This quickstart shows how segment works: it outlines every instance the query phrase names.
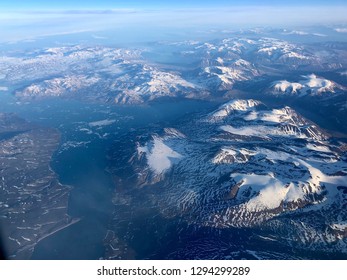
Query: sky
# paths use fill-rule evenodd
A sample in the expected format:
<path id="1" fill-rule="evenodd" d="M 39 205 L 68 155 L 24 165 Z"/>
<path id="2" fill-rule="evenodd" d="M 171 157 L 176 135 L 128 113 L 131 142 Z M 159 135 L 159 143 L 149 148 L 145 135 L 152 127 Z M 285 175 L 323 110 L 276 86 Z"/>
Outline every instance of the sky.
<path id="1" fill-rule="evenodd" d="M 326 1 L 318 0 L 284 0 L 280 1 L 266 0 L 257 1 L 253 0 L 177 0 L 173 1 L 155 0 L 129 0 L 125 1 L 109 0 L 85 0 L 81 1 L 63 0 L 56 1 L 46 0 L 0 0 L 0 42 L 8 41 L 29 40 L 39 37 L 63 34 L 72 34 L 82 32 L 98 32 L 112 29 L 122 31 L 122 34 L 130 33 L 134 36 L 164 32 L 168 33 L 185 30 L 194 30 L 200 32 L 212 29 L 232 29 L 258 27 L 273 27 L 323 25 L 334 24 L 346 29 L 347 25 L 347 0 L 333 0 Z"/>
<path id="2" fill-rule="evenodd" d="M 63 9 L 111 9 L 126 8 L 149 9 L 158 8 L 193 8 L 216 7 L 254 6 L 325 6 L 345 6 L 347 5 L 345 0 L 289 0 L 280 0 L 282 1 L 274 0 L 224 0 L 177 0 L 173 1 L 155 0 L 128 0 L 124 1 L 110 0 L 78 0 L 80 1 L 66 0 L 53 1 L 47 0 L 0 0 L 0 10 L 26 10 Z"/>

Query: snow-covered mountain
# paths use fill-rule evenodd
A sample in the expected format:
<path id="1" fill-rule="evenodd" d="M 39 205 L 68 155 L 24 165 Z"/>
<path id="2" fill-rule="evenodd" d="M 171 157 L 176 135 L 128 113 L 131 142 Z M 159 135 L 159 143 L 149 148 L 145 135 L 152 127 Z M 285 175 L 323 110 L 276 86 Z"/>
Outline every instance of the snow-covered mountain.
<path id="1" fill-rule="evenodd" d="M 0 84 L 3 89 L 11 88 L 18 98 L 25 99 L 52 97 L 73 98 L 85 101 L 128 104 L 138 104 L 164 97 L 171 97 L 205 99 L 230 98 L 235 85 L 242 90 L 242 86 L 267 78 L 298 70 L 308 73 L 324 70 L 335 71 L 342 73 L 347 66 L 347 62 L 340 45 L 330 46 L 331 52 L 326 52 L 327 45 L 310 46 L 297 44 L 274 38 L 244 38 L 237 37 L 203 42 L 192 41 L 173 42 L 164 42 L 150 50 L 103 47 L 104 46 L 90 47 L 78 45 L 41 49 L 14 55 L 10 53 L 0 57 Z M 304 76 L 301 82 L 278 81 L 273 84 L 274 92 L 299 93 L 310 91 L 311 95 L 343 90 L 342 86 L 323 78 L 318 77 L 313 74 Z M 174 60 L 161 63 L 152 58 L 160 52 L 165 46 L 173 52 L 167 55 Z"/>
<path id="2" fill-rule="evenodd" d="M 207 43 L 202 43 L 193 45 L 193 50 L 192 50 L 184 55 L 198 56 L 202 59 L 197 70 L 198 73 L 197 78 L 199 83 L 211 90 L 231 90 L 234 84 L 238 82 L 247 81 L 261 75 L 261 74 L 253 62 L 248 61 L 244 54 L 250 49 L 254 48 L 256 41 L 245 39 L 224 39 L 219 42 Z"/>
<path id="3" fill-rule="evenodd" d="M 207 88 L 211 89 L 224 90 L 231 90 L 236 82 L 245 81 L 249 80 L 260 75 L 259 71 L 249 62 L 243 59 L 229 60 L 218 57 L 213 61 L 205 60 L 204 63 L 206 65 L 199 74 L 199 79 L 200 83 L 204 84 Z"/>
<path id="4" fill-rule="evenodd" d="M 263 104 L 259 101 L 251 99 L 247 99 L 249 100 L 233 100 L 220 106 L 220 108 L 211 114 L 210 117 L 212 119 L 223 119 L 227 117 L 232 114 L 239 113 L 243 113 L 251 111 L 256 107 L 259 106 L 263 106 Z"/>
<path id="5" fill-rule="evenodd" d="M 45 80 L 39 83 L 32 84 L 20 91 L 18 91 L 16 95 L 21 98 L 35 98 L 67 96 L 74 94 L 82 90 L 86 90 L 90 88 L 98 82 L 100 78 L 96 76 L 89 77 L 85 75 L 72 75 L 58 78 L 54 78 L 50 80 Z"/>
<path id="6" fill-rule="evenodd" d="M 178 72 L 170 72 L 161 70 L 155 67 L 144 64 L 129 64 L 127 65 L 122 65 L 125 69 L 124 73 L 115 79 L 110 85 L 110 89 L 115 95 L 114 99 L 116 103 L 142 103 L 146 101 L 150 101 L 162 97 L 181 97 L 192 98 L 198 96 L 198 90 L 200 90 L 199 94 L 202 98 L 204 90 L 199 88 L 198 86 L 182 78 Z"/>
<path id="7" fill-rule="evenodd" d="M 291 82 L 284 80 L 274 82 L 271 88 L 271 93 L 278 95 L 289 95 L 306 96 L 304 95 L 319 96 L 329 94 L 337 94 L 343 92 L 341 91 L 346 91 L 346 88 L 330 80 L 320 77 L 319 77 L 314 74 L 310 74 L 312 75 L 302 76 L 303 80 L 296 82 Z"/>
<path id="8" fill-rule="evenodd" d="M 15 93 L 17 97 L 28 99 L 34 98 L 39 99 L 49 97 L 77 98 L 87 101 L 95 101 L 136 104 L 162 97 L 184 97 L 189 98 L 196 97 L 198 92 L 200 96 L 204 96 L 204 90 L 181 77 L 180 73 L 163 70 L 154 65 L 150 65 L 142 59 L 140 50 L 113 49 L 100 47 L 92 48 L 84 48 L 80 46 L 73 47 L 51 48 L 27 58 L 17 59 L 3 58 L 4 63 L 3 70 L 6 74 L 4 78 L 9 83 L 14 85 L 19 81 L 28 80 L 29 85 L 19 88 Z"/>
<path id="9" fill-rule="evenodd" d="M 163 215 L 170 217 L 176 216 L 199 227 L 226 228 L 248 228 L 261 229 L 263 236 L 269 236 L 277 242 L 299 248 L 309 248 L 314 251 L 320 249 L 347 252 L 347 228 L 346 224 L 347 212 L 345 206 L 347 185 L 347 167 L 345 151 L 341 143 L 332 144 L 330 136 L 313 123 L 305 119 L 289 107 L 270 109 L 257 100 L 233 100 L 209 114 L 200 116 L 180 124 L 174 129 L 167 129 L 161 134 L 157 134 L 145 142 L 139 142 L 131 162 L 136 173 L 138 186 L 160 185 L 160 194 L 150 193 L 150 199 L 155 201 Z"/>
<path id="10" fill-rule="evenodd" d="M 264 62 L 280 63 L 285 64 L 289 67 L 293 68 L 297 68 L 301 66 L 308 65 L 311 63 L 318 63 L 318 58 L 304 49 L 304 48 L 288 42 L 281 40 L 269 38 L 259 39 L 259 44 L 256 52 L 258 60 L 264 60 Z"/>

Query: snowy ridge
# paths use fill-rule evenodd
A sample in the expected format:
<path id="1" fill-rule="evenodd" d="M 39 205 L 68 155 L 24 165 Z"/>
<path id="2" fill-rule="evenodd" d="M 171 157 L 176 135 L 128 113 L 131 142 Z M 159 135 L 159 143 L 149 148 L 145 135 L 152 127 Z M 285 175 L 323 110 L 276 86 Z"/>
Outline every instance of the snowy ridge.
<path id="1" fill-rule="evenodd" d="M 25 98 L 30 97 L 36 97 L 41 98 L 39 97 L 65 96 L 71 93 L 75 93 L 88 88 L 96 84 L 100 79 L 100 78 L 96 76 L 92 77 L 89 77 L 85 75 L 76 75 L 72 76 L 67 76 L 60 78 L 55 78 L 51 80 L 46 80 L 41 83 L 37 84 L 33 84 L 27 87 L 22 91 L 17 91 L 16 94 L 19 97 Z"/>
<path id="2" fill-rule="evenodd" d="M 315 60 L 312 56 L 304 52 L 303 48 L 299 47 L 294 44 L 284 41 L 276 39 L 270 38 L 260 39 L 261 44 L 257 51 L 258 54 L 267 58 L 273 60 L 285 62 L 293 61 L 297 61 L 301 64 L 302 63 L 306 64 L 308 61 Z"/>
<path id="3" fill-rule="evenodd" d="M 114 99 L 116 103 L 141 103 L 163 97 L 176 97 L 181 96 L 189 98 L 196 97 L 199 87 L 185 80 L 177 73 L 165 72 L 151 66 L 138 64 L 133 64 L 126 66 L 129 69 L 126 74 L 119 77 L 111 84 L 110 88 L 118 93 Z M 133 72 L 134 76 L 129 75 L 129 70 Z"/>
<path id="4" fill-rule="evenodd" d="M 249 111 L 253 108 L 262 104 L 261 102 L 255 100 L 249 99 L 247 100 L 233 100 L 227 103 L 222 105 L 219 109 L 211 114 L 210 117 L 214 119 L 216 118 L 218 119 L 222 119 L 232 114 L 237 113 L 244 113 Z"/>
<path id="5" fill-rule="evenodd" d="M 285 80 L 281 81 L 274 82 L 272 86 L 272 93 L 275 94 L 301 95 L 299 96 L 305 95 L 309 95 L 313 96 L 317 95 L 321 95 L 325 93 L 334 93 L 337 91 L 341 91 L 346 90 L 344 87 L 332 81 L 322 78 L 318 77 L 314 74 L 310 74 L 312 75 L 302 76 L 305 79 L 298 82 L 289 82 Z"/>
<path id="6" fill-rule="evenodd" d="M 255 152 L 247 150 L 247 149 L 236 150 L 228 147 L 223 147 L 218 154 L 211 160 L 215 164 L 222 164 L 239 163 L 243 163 L 247 162 L 250 157 L 251 156 L 255 154 Z"/>

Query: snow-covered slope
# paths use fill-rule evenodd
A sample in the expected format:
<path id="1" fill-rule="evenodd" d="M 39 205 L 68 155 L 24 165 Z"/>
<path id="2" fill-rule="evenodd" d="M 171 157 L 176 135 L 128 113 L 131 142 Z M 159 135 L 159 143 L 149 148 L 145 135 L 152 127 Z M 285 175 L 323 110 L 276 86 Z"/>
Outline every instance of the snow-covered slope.
<path id="1" fill-rule="evenodd" d="M 218 109 L 209 116 L 213 119 L 217 118 L 221 119 L 226 117 L 233 113 L 240 112 L 244 113 L 253 110 L 255 106 L 260 106 L 262 103 L 258 101 L 250 99 L 246 100 L 233 100 L 229 102 L 224 104 Z"/>
<path id="2" fill-rule="evenodd" d="M 121 75 L 114 80 L 110 86 L 110 89 L 115 92 L 115 97 L 114 99 L 116 103 L 142 103 L 142 102 L 156 99 L 160 97 L 185 97 L 189 98 L 193 97 L 197 97 L 199 92 L 201 97 L 204 95 L 204 91 L 194 84 L 185 80 L 177 73 L 164 71 L 152 66 L 145 64 L 128 64 L 123 66 L 126 70 L 124 75 Z"/>
<path id="3" fill-rule="evenodd" d="M 140 146 L 137 148 L 139 155 L 145 154 L 149 168 L 157 175 L 160 175 L 166 171 L 171 168 L 173 163 L 178 161 L 184 157 L 177 152 L 171 149 L 168 145 L 164 143 L 164 140 L 158 137 L 153 137 L 153 141 L 148 144 L 144 146 Z"/>
<path id="4" fill-rule="evenodd" d="M 140 143 L 131 161 L 138 175 L 138 185 L 145 186 L 160 182 L 160 193 L 153 198 L 160 207 L 162 214 L 169 217 L 178 216 L 193 225 L 216 228 L 259 228 L 276 237 L 276 241 L 298 248 L 337 250 L 347 253 L 346 228 L 336 226 L 347 219 L 347 210 L 341 207 L 346 199 L 347 179 L 347 167 L 343 147 L 329 141 L 329 136 L 316 125 L 305 119 L 289 107 L 272 109 L 255 100 L 233 100 L 211 113 L 180 124 L 173 136 L 168 130 L 146 142 Z M 159 169 L 153 162 L 152 158 L 163 158 Z M 306 237 L 298 239 L 296 234 L 292 234 L 293 229 Z M 291 228 L 286 219 L 291 219 L 295 223 Z M 282 232 L 280 236 L 276 234 Z"/>
<path id="5" fill-rule="evenodd" d="M 30 85 L 24 89 L 16 93 L 17 97 L 24 98 L 39 98 L 48 97 L 67 96 L 90 88 L 99 82 L 100 78 L 97 76 L 75 75 L 58 78 L 54 78 L 50 80 L 44 80 L 43 82 Z"/>
<path id="6" fill-rule="evenodd" d="M 220 90 L 231 90 L 236 82 L 246 81 L 251 79 L 260 75 L 259 71 L 249 62 L 242 59 L 232 59 L 217 57 L 214 61 L 210 61 L 207 59 L 202 63 L 206 65 L 199 74 L 199 81 L 204 85 L 210 88 Z"/>
<path id="7" fill-rule="evenodd" d="M 286 80 L 278 81 L 274 82 L 271 88 L 272 89 L 271 93 L 281 95 L 281 94 L 292 95 L 297 95 L 301 96 L 305 95 L 309 95 L 313 96 L 322 95 L 326 93 L 338 93 L 346 90 L 344 87 L 330 80 L 320 77 L 319 77 L 314 74 L 310 74 L 312 75 L 302 76 L 303 80 L 296 82 L 290 82 Z"/>

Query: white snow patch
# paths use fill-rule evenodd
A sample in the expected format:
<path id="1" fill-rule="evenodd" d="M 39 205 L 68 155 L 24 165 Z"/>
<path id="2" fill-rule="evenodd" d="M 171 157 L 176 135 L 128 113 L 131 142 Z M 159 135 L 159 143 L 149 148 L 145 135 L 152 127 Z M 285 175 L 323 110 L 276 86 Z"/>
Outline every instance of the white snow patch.
<path id="1" fill-rule="evenodd" d="M 336 230 L 343 231 L 347 230 L 347 225 L 346 221 L 345 223 L 340 222 L 342 223 L 336 223 L 331 225 L 332 228 Z"/>
<path id="2" fill-rule="evenodd" d="M 319 145 L 309 143 L 309 144 L 306 145 L 307 148 L 311 150 L 322 152 L 331 153 L 331 151 L 328 147 L 324 146 L 317 146 Z"/>
<path id="3" fill-rule="evenodd" d="M 314 74 L 309 74 L 311 75 L 307 75 L 301 76 L 305 79 L 298 82 L 291 82 L 284 80 L 275 82 L 272 86 L 276 92 L 291 93 L 297 93 L 301 91 L 301 93 L 304 93 L 309 91 L 310 89 L 311 95 L 320 94 L 326 92 L 335 92 L 335 89 L 345 89 L 340 85 L 334 82 L 323 78 L 318 77 Z"/>
<path id="4" fill-rule="evenodd" d="M 281 80 L 283 81 L 276 82 L 274 85 L 275 90 L 278 91 L 283 92 L 287 92 L 289 89 L 292 93 L 296 93 L 297 91 L 302 89 L 303 87 L 304 86 L 299 83 L 292 83 L 285 80 Z"/>
<path id="5" fill-rule="evenodd" d="M 320 87 L 318 88 L 325 87 L 329 87 L 334 83 L 326 79 L 320 78 L 319 78 L 314 74 L 310 74 L 312 75 L 302 76 L 308 80 L 304 81 L 304 82 L 308 87 L 312 88 L 315 88 Z"/>
<path id="6" fill-rule="evenodd" d="M 220 129 L 226 132 L 238 135 L 245 136 L 255 136 L 269 138 L 265 136 L 268 135 L 275 135 L 280 133 L 275 131 L 275 130 L 268 127 L 259 125 L 260 126 L 248 126 L 236 128 L 229 125 L 225 125 L 220 127 Z"/>
<path id="7" fill-rule="evenodd" d="M 338 28 L 334 29 L 336 32 L 343 33 L 347 33 L 347 28 Z"/>
<path id="8" fill-rule="evenodd" d="M 79 131 L 84 132 L 88 134 L 93 134 L 93 131 L 89 129 L 85 128 L 81 128 L 80 130 L 79 128 Z"/>
<path id="9" fill-rule="evenodd" d="M 256 120 L 258 117 L 258 113 L 254 111 L 251 112 L 243 118 L 245 119 L 243 120 L 249 121 Z"/>
<path id="10" fill-rule="evenodd" d="M 261 148 L 257 148 L 256 151 L 256 153 L 265 154 L 267 159 L 276 161 L 277 160 L 287 161 L 291 156 L 290 154 L 283 152 L 279 151 L 275 151 L 277 152 L 267 149 Z"/>
<path id="11" fill-rule="evenodd" d="M 286 33 L 283 34 L 290 35 L 308 35 L 310 34 L 304 31 L 297 30 L 293 30 L 293 31 Z"/>
<path id="12" fill-rule="evenodd" d="M 254 192 L 260 192 L 256 196 L 249 200 L 245 205 L 248 211 L 257 211 L 267 209 L 274 209 L 280 206 L 281 203 L 285 198 L 289 189 L 285 188 L 283 183 L 269 174 L 270 175 L 245 174 L 241 174 L 237 173 L 230 176 L 237 182 L 243 181 L 240 187 L 241 188 L 251 187 Z"/>
<path id="13" fill-rule="evenodd" d="M 223 64 L 224 62 L 222 58 L 220 57 L 219 56 L 216 60 L 218 63 Z"/>
<path id="14" fill-rule="evenodd" d="M 103 126 L 107 126 L 112 124 L 116 122 L 116 120 L 105 119 L 105 120 L 96 121 L 94 122 L 90 122 L 89 125 L 91 127 Z"/>
<path id="15" fill-rule="evenodd" d="M 274 109 L 270 111 L 259 111 L 261 112 L 252 111 L 243 117 L 243 119 L 247 121 L 260 120 L 265 122 L 278 123 L 290 122 L 292 120 L 292 116 L 290 112 L 292 110 L 288 107 L 284 107 L 286 108 L 278 109 Z"/>
<path id="16" fill-rule="evenodd" d="M 292 183 L 291 182 L 287 188 L 288 191 L 286 195 L 285 200 L 287 202 L 295 202 L 299 200 L 304 198 L 304 192 L 302 188 Z"/>
<path id="17" fill-rule="evenodd" d="M 283 201 L 289 202 L 293 202 L 304 198 L 304 193 L 301 187 L 295 185 L 291 183 L 288 185 L 273 176 L 273 174 L 264 175 L 250 174 L 243 174 L 238 173 L 230 175 L 237 182 L 243 181 L 240 188 L 252 187 L 251 188 L 254 192 L 258 192 L 258 195 L 250 199 L 245 205 L 248 211 L 255 211 L 268 210 L 275 209 L 279 207 Z"/>
<path id="18" fill-rule="evenodd" d="M 273 52 L 277 50 L 278 48 L 274 46 L 270 47 L 268 47 L 259 49 L 258 52 L 261 53 L 265 53 L 269 56 L 270 56 L 274 53 Z"/>
<path id="19" fill-rule="evenodd" d="M 216 117 L 221 118 L 225 117 L 235 112 L 245 112 L 249 111 L 256 106 L 262 104 L 260 101 L 258 101 L 251 99 L 247 99 L 249 100 L 233 100 L 227 103 L 222 105 L 217 111 L 213 113 L 212 117 Z"/>
<path id="20" fill-rule="evenodd" d="M 185 135 L 181 132 L 178 130 L 174 128 L 164 128 L 165 133 L 166 133 L 165 137 L 168 138 L 179 138 L 183 139 L 186 138 L 186 135 Z"/>
<path id="21" fill-rule="evenodd" d="M 149 87 L 149 92 L 153 93 L 157 92 L 164 93 L 162 92 L 168 93 L 174 89 L 178 89 L 181 87 L 189 88 L 193 88 L 197 87 L 193 84 L 183 79 L 179 76 L 175 74 L 164 72 L 153 70 L 151 73 L 151 80 L 147 83 Z"/>
<path id="22" fill-rule="evenodd" d="M 171 168 L 172 164 L 173 164 L 174 160 L 179 160 L 183 158 L 183 156 L 172 149 L 163 142 L 163 140 L 157 137 L 153 137 L 153 142 L 142 147 L 140 145 L 137 149 L 138 153 L 146 153 L 147 162 L 151 170 L 157 174 L 161 174 Z"/>
<path id="23" fill-rule="evenodd" d="M 317 36 L 322 37 L 327 37 L 328 35 L 320 33 L 313 33 L 311 34 Z"/>
<path id="24" fill-rule="evenodd" d="M 272 111 L 263 113 L 261 117 L 259 118 L 263 121 L 277 123 L 282 123 L 291 119 L 291 117 L 288 113 L 286 109 L 286 108 L 282 109 L 273 109 Z"/>
<path id="25" fill-rule="evenodd" d="M 286 53 L 282 56 L 285 57 L 293 58 L 304 59 L 309 59 L 309 57 L 302 55 L 296 52 L 292 52 L 294 51 Z"/>
<path id="26" fill-rule="evenodd" d="M 211 161 L 215 164 L 219 164 L 238 163 L 244 163 L 248 161 L 248 157 L 254 155 L 256 152 L 245 149 L 236 150 L 232 147 L 223 147 L 218 153 Z"/>

